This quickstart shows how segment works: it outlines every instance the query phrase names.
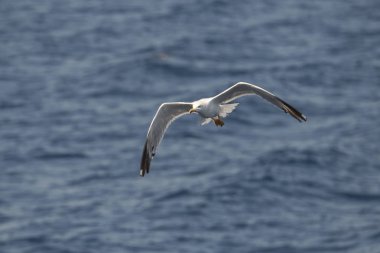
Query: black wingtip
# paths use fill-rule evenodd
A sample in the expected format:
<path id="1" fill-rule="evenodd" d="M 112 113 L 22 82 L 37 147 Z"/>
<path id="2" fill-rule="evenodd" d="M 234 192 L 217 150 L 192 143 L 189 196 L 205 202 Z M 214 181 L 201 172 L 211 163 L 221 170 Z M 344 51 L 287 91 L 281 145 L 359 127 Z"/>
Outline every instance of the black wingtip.
<path id="1" fill-rule="evenodd" d="M 145 173 L 149 173 L 150 161 L 149 153 L 148 148 L 148 143 L 146 140 L 144 147 L 142 156 L 141 160 L 140 171 L 140 176 L 144 177 Z"/>
<path id="2" fill-rule="evenodd" d="M 287 103 L 281 99 L 277 97 L 285 106 L 285 108 L 283 108 L 286 113 L 288 113 L 300 122 L 306 122 L 307 120 L 306 116 L 304 115 L 292 106 Z"/>

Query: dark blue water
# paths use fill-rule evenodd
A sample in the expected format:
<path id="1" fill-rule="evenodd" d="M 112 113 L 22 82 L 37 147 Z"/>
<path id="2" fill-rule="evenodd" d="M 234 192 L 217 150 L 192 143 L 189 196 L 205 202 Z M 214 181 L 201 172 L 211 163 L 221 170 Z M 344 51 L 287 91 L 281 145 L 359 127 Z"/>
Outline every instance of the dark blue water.
<path id="1" fill-rule="evenodd" d="M 155 1 L 1 0 L 0 8 L 0 253 L 153 252 L 380 252 L 380 2 L 376 0 L 313 1 L 289 0 L 280 1 L 174 0 Z M 139 177 L 139 163 L 147 129 L 158 106 L 164 101 L 190 101 L 214 95 L 238 81 L 257 83 L 278 95 L 308 116 L 309 121 L 303 125 L 257 97 L 242 98 L 236 111 L 226 120 L 223 129 L 211 124 L 201 127 L 195 114 L 179 119 L 170 128 L 152 164 L 151 173 L 143 178 Z"/>

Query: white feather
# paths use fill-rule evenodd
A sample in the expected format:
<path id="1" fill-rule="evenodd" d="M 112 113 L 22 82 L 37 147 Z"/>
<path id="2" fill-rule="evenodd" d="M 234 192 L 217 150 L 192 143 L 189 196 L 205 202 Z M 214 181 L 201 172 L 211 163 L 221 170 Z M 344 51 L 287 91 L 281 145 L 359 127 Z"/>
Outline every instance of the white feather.
<path id="1" fill-rule="evenodd" d="M 210 118 L 201 118 L 201 125 L 204 125 L 209 123 L 213 120 Z"/>
<path id="2" fill-rule="evenodd" d="M 219 116 L 221 117 L 225 117 L 235 109 L 239 104 L 240 103 L 232 103 L 230 104 L 221 104 L 220 107 Z"/>

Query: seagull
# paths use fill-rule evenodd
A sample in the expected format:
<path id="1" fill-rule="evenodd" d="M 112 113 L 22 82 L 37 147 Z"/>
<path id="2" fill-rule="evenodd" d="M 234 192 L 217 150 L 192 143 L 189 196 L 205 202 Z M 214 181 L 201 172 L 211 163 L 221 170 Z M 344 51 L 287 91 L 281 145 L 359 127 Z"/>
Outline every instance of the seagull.
<path id="1" fill-rule="evenodd" d="M 213 97 L 205 98 L 192 102 L 170 102 L 161 104 L 156 113 L 149 127 L 142 155 L 140 169 L 140 176 L 144 176 L 146 172 L 149 173 L 150 165 L 151 161 L 155 155 L 157 149 L 167 129 L 173 121 L 182 116 L 193 113 L 197 113 L 201 118 L 201 125 L 205 125 L 213 121 L 216 126 L 222 127 L 224 123 L 221 118 L 225 118 L 229 114 L 237 107 L 238 103 L 229 103 L 232 101 L 240 97 L 248 95 L 258 95 L 283 110 L 284 112 L 289 114 L 300 122 L 307 121 L 306 117 L 296 109 L 275 95 L 260 87 L 246 82 L 239 82 Z"/>

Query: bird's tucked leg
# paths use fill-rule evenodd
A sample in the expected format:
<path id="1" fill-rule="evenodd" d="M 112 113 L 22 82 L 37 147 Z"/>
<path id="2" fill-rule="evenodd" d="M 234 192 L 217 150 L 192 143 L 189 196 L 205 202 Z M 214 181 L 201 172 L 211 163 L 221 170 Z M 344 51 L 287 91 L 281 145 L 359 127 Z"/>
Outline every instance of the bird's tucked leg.
<path id="1" fill-rule="evenodd" d="M 224 124 L 224 123 L 220 118 L 218 115 L 215 119 L 214 117 L 213 120 L 216 126 L 218 126 L 222 127 Z"/>

